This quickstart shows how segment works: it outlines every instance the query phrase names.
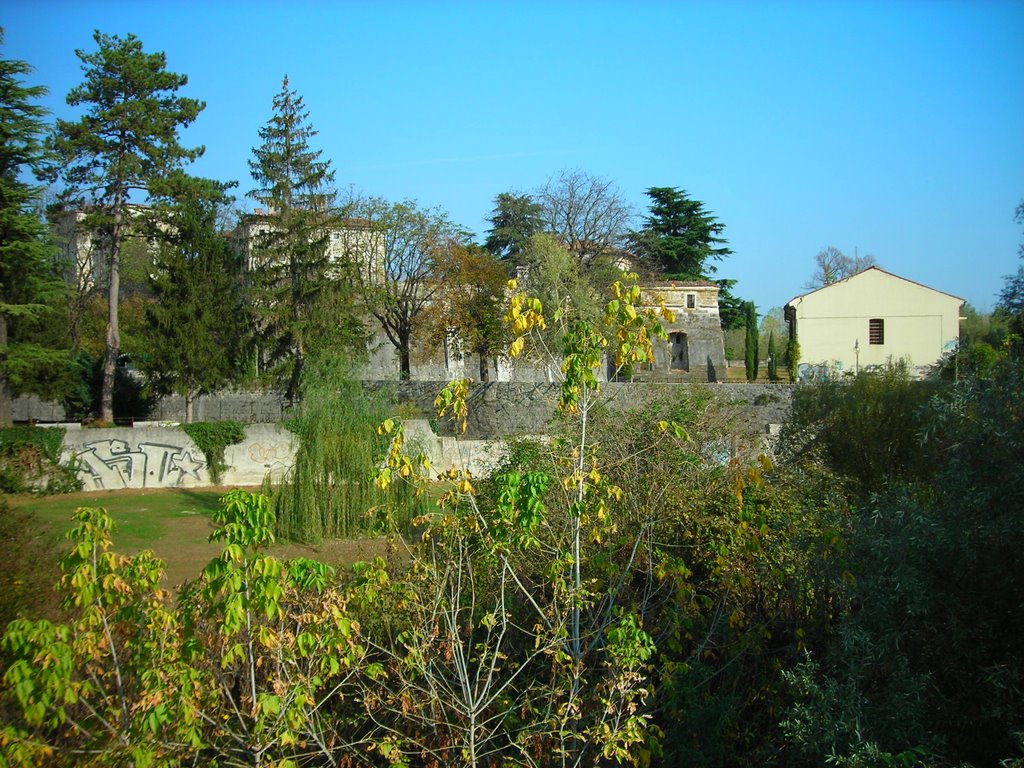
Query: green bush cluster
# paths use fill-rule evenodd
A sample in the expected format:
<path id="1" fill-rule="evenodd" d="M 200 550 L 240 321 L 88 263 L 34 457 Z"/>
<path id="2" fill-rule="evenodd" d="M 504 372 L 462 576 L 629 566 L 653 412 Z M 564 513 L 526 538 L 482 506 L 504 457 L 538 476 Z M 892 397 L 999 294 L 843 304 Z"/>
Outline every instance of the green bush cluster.
<path id="1" fill-rule="evenodd" d="M 704 388 L 679 388 L 668 399 L 627 413 L 605 407 L 592 383 L 566 388 L 548 440 L 515 442 L 501 467 L 483 481 L 455 468 L 437 475 L 405 445 L 398 420 L 374 421 L 386 407 L 327 371 L 294 422 L 307 462 L 277 499 L 239 492 L 227 495 L 215 522 L 223 553 L 174 599 L 158 591 L 159 564 L 146 554 L 124 559 L 109 548 L 109 521 L 96 510 L 82 510 L 61 585 L 71 615 L 65 624 L 19 619 L 6 632 L 8 717 L 0 742 L 9 763 L 26 765 L 57 754 L 67 765 L 100 753 L 106 762 L 332 765 L 542 765 L 554 763 L 725 766 L 1020 766 L 1024 728 L 1024 574 L 1018 564 L 1024 517 L 1024 361 L 1003 357 L 989 379 L 930 384 L 910 381 L 901 367 L 798 388 L 792 419 L 769 455 L 764 440 L 737 421 L 737 413 Z M 392 537 L 392 560 L 358 564 L 348 575 L 308 561 L 279 562 L 264 552 L 280 525 L 275 509 L 294 516 L 284 529 L 324 533 L 370 503 Z M 470 392 L 464 382 L 445 388 L 438 406 L 459 416 Z M 366 444 L 334 445 L 362 429 Z"/>
<path id="2" fill-rule="evenodd" d="M 245 428 L 240 422 L 232 421 L 220 421 L 218 422 L 195 422 L 181 425 L 182 429 L 203 453 L 206 459 L 212 482 L 218 485 L 223 472 L 229 467 L 225 462 L 225 451 L 228 446 L 240 443 L 245 439 Z"/>
<path id="3" fill-rule="evenodd" d="M 1024 610 L 1024 580 L 1019 564 L 1019 545 L 1024 533 L 1024 363 L 1008 355 L 994 365 L 989 379 L 971 377 L 945 386 L 909 381 L 899 368 L 799 390 L 795 398 L 794 419 L 783 434 L 783 448 L 792 463 L 809 471 L 835 472 L 851 509 L 840 531 L 850 576 L 831 586 L 835 612 L 830 631 L 809 647 L 804 662 L 783 672 L 792 702 L 782 723 L 785 740 L 799 765 L 820 765 L 823 754 L 835 765 L 1019 765 L 1024 753 Z"/>
<path id="4" fill-rule="evenodd" d="M 39 492 L 52 493 L 64 493 L 79 490 L 80 485 L 73 468 L 61 465 L 60 460 L 65 430 L 59 427 L 45 428 L 30 426 L 0 428 L 0 491 L 7 493 Z"/>

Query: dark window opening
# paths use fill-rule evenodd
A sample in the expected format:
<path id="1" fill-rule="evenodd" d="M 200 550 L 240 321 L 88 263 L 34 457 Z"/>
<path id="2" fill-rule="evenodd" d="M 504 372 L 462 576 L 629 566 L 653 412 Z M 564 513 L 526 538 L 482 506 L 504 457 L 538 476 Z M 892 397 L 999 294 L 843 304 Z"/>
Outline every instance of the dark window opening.
<path id="1" fill-rule="evenodd" d="M 671 369 L 688 371 L 690 367 L 687 335 L 681 332 L 670 334 L 672 356 L 670 366 Z"/>
<path id="2" fill-rule="evenodd" d="M 880 345 L 884 344 L 884 319 L 869 319 L 869 343 L 872 345 Z"/>

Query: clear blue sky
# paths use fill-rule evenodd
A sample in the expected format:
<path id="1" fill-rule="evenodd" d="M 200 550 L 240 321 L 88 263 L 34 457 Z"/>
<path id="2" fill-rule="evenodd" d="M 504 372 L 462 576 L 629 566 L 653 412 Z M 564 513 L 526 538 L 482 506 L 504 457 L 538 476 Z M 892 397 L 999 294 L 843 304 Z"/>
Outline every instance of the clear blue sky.
<path id="1" fill-rule="evenodd" d="M 208 104 L 184 139 L 207 148 L 193 172 L 251 187 L 247 162 L 285 73 L 304 98 L 340 188 L 445 208 L 458 224 L 482 234 L 495 196 L 505 190 L 531 191 L 561 169 L 576 168 L 613 180 L 632 204 L 643 210 L 648 186 L 682 187 L 717 215 L 735 253 L 720 265 L 719 276 L 738 279 L 736 291 L 765 311 L 802 292 L 816 252 L 831 244 L 848 253 L 873 254 L 883 268 L 964 298 L 982 310 L 991 309 L 1006 274 L 1016 270 L 1024 229 L 1012 219 L 1024 195 L 1024 2 L 416 2 L 16 2 L 9 0 L 0 17 L 6 30 L 5 57 L 25 59 L 36 68 L 34 81 L 51 89 L 47 104 L 59 116 L 71 116 L 63 96 L 83 78 L 74 49 L 93 50 L 92 31 L 140 37 L 147 51 L 166 51 L 169 69 L 190 77 L 185 93 Z"/>

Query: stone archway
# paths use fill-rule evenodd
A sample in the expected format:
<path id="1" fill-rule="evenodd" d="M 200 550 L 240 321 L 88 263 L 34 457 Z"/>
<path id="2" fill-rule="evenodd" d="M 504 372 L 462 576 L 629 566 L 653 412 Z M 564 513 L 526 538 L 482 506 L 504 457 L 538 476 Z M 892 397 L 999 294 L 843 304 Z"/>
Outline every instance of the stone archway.
<path id="1" fill-rule="evenodd" d="M 671 355 L 670 370 L 676 370 L 689 371 L 690 367 L 688 343 L 687 334 L 683 332 L 675 332 L 670 334 L 671 350 Z"/>

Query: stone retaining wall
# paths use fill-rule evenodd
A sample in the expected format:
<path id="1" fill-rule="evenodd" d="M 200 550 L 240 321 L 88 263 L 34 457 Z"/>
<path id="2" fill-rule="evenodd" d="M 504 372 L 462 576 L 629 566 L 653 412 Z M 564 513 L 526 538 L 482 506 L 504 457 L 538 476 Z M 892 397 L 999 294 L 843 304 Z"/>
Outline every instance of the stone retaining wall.
<path id="1" fill-rule="evenodd" d="M 470 391 L 466 436 L 477 439 L 500 438 L 518 434 L 543 434 L 557 404 L 560 391 L 557 385 L 508 382 L 474 383 Z M 610 382 L 602 385 L 602 392 L 607 397 L 609 407 L 623 411 L 639 408 L 658 400 L 678 397 L 694 385 L 743 409 L 746 420 L 759 431 L 767 431 L 768 425 L 786 422 L 791 404 L 792 386 L 776 384 L 659 384 Z M 402 382 L 379 385 L 389 387 L 402 408 L 424 418 L 433 418 L 433 401 L 443 382 Z M 436 424 L 437 433 L 444 435 L 455 435 L 455 424 L 444 419 Z"/>
<path id="2" fill-rule="evenodd" d="M 209 486 L 213 484 L 205 457 L 183 430 L 176 426 L 153 426 L 101 429 L 72 429 L 65 433 L 62 462 L 74 462 L 85 491 L 105 491 L 132 488 L 185 488 Z M 278 424 L 253 424 L 246 427 L 244 441 L 226 448 L 225 460 L 229 468 L 222 473 L 220 484 L 228 486 L 252 486 L 261 484 L 268 475 L 274 480 L 280 479 L 292 465 L 297 445 L 292 433 Z M 468 469 L 475 475 L 485 475 L 503 455 L 504 443 L 496 440 L 459 440 L 434 434 L 427 420 L 410 419 L 404 423 L 409 450 L 424 453 L 438 472 L 454 465 Z"/>
<path id="3" fill-rule="evenodd" d="M 558 399 L 559 389 L 556 384 L 517 382 L 483 382 L 473 384 L 470 391 L 468 431 L 465 436 L 476 439 L 500 438 L 515 434 L 535 434 L 544 432 Z M 610 407 L 624 409 L 636 408 L 657 399 L 677 397 L 689 387 L 703 387 L 714 395 L 744 408 L 750 420 L 760 425 L 777 424 L 786 421 L 792 394 L 792 384 L 733 384 L 633 383 L 611 382 L 603 384 L 603 392 L 608 396 Z M 290 406 L 275 394 L 227 392 L 198 398 L 193 417 L 198 421 L 234 420 L 247 424 L 272 424 L 284 421 Z M 367 388 L 384 389 L 392 395 L 400 413 L 426 419 L 434 418 L 433 400 L 445 382 L 408 381 L 404 382 L 365 382 Z M 20 421 L 59 422 L 63 420 L 63 411 L 56 405 L 29 398 L 20 398 L 15 401 L 15 420 Z M 184 403 L 180 397 L 168 397 L 161 400 L 149 418 L 154 422 L 181 422 L 184 418 Z M 437 422 L 437 431 L 442 435 L 455 435 L 452 423 Z"/>
<path id="4" fill-rule="evenodd" d="M 396 411 L 403 417 L 411 450 L 424 452 L 439 471 L 454 465 L 465 467 L 477 475 L 485 474 L 503 455 L 505 437 L 546 433 L 560 391 L 557 385 L 501 382 L 479 383 L 470 387 L 468 431 L 456 439 L 454 423 L 434 420 L 433 401 L 443 382 L 367 383 L 368 387 L 386 388 L 396 402 Z M 85 429 L 70 424 L 64 440 L 64 461 L 75 460 L 85 490 L 109 490 L 125 488 L 200 487 L 212 484 L 205 456 L 177 425 L 174 398 L 167 398 L 155 415 L 157 420 L 131 428 Z M 203 399 L 202 408 L 197 410 L 198 419 L 249 421 L 244 442 L 227 448 L 225 456 L 229 469 L 222 474 L 222 485 L 259 485 L 268 474 L 277 479 L 292 465 L 296 445 L 292 434 L 279 423 L 266 423 L 274 415 L 279 422 L 288 411 L 284 404 L 272 395 L 228 394 Z M 678 397 L 695 385 L 736 407 L 749 427 L 764 433 L 787 419 L 793 388 L 786 385 L 755 384 L 749 385 L 720 384 L 712 385 L 605 383 L 603 390 L 610 408 L 624 411 L 639 408 L 656 400 Z"/>

